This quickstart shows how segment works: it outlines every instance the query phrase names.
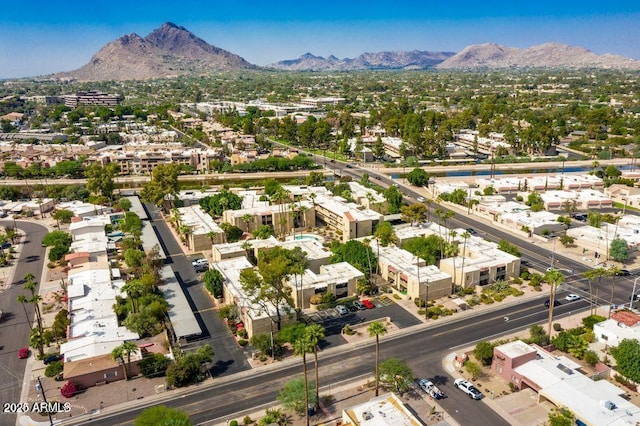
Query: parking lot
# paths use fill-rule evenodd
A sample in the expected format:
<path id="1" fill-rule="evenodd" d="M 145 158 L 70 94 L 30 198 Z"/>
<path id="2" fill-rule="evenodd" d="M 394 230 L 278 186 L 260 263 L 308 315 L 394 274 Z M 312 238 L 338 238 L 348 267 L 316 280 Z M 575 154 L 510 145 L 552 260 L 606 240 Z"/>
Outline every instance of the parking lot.
<path id="1" fill-rule="evenodd" d="M 310 323 L 315 323 L 322 324 L 325 328 L 326 337 L 321 345 L 322 349 L 347 343 L 340 333 L 345 325 L 353 325 L 382 318 L 389 317 L 394 324 L 399 328 L 408 327 L 419 324 L 421 322 L 386 295 L 383 295 L 378 297 L 368 298 L 372 303 L 374 307 L 370 309 L 354 309 L 352 304 L 345 305 L 349 310 L 347 314 L 341 315 L 336 308 L 331 308 L 315 312 L 308 313 L 303 316 L 303 321 Z"/>

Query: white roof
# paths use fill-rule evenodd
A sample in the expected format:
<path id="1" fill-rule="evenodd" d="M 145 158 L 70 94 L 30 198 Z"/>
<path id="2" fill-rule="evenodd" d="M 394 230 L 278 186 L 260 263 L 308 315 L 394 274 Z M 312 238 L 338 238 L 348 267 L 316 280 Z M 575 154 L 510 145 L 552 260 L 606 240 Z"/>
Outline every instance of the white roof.
<path id="1" fill-rule="evenodd" d="M 356 422 L 355 425 L 378 426 L 420 426 L 424 424 L 408 410 L 400 399 L 394 393 L 388 393 L 348 408 L 344 410 L 348 415 L 350 420 Z"/>
<path id="2" fill-rule="evenodd" d="M 181 224 L 190 228 L 193 235 L 206 235 L 210 232 L 219 233 L 223 233 L 222 230 L 209 214 L 204 211 L 200 205 L 194 205 L 193 206 L 177 208 L 180 215 L 180 222 Z"/>
<path id="3" fill-rule="evenodd" d="M 100 215 L 98 216 L 90 216 L 82 218 L 83 219 L 79 221 L 73 222 L 69 225 L 69 230 L 72 234 L 76 231 L 87 228 L 95 227 L 104 229 L 107 224 L 111 224 L 110 216 L 106 215 Z M 102 232 L 104 235 L 104 230 Z"/>
<path id="4" fill-rule="evenodd" d="M 516 340 L 511 342 L 497 346 L 495 349 L 501 352 L 506 356 L 512 359 L 532 352 L 536 352 L 535 348 L 525 343 L 520 340 Z"/>
<path id="5" fill-rule="evenodd" d="M 74 213 L 75 216 L 81 216 L 89 214 L 99 214 L 109 209 L 105 206 L 92 204 L 83 202 L 78 200 L 73 200 L 75 201 L 63 202 L 58 204 L 55 208 L 60 209 L 68 210 Z"/>
<path id="6" fill-rule="evenodd" d="M 420 283 L 426 283 L 438 281 L 445 279 L 451 279 L 450 275 L 440 270 L 434 265 L 427 265 L 423 259 L 419 259 L 414 255 L 406 250 L 390 245 L 386 247 L 382 246 L 378 247 L 379 243 L 377 239 L 372 239 L 370 243 L 372 251 L 377 254 L 379 253 L 380 259 L 392 266 L 397 270 L 411 277 L 420 278 Z"/>
<path id="7" fill-rule="evenodd" d="M 161 274 L 162 284 L 158 287 L 163 293 L 169 307 L 168 315 L 173 327 L 175 333 L 178 338 L 199 335 L 203 333 L 178 281 L 173 271 L 169 265 L 164 265 L 161 270 Z"/>
<path id="8" fill-rule="evenodd" d="M 240 272 L 245 269 L 253 268 L 253 265 L 248 261 L 246 257 L 236 257 L 229 259 L 223 260 L 212 264 L 213 268 L 217 269 L 222 275 L 225 281 L 225 286 L 234 299 L 235 302 L 239 307 L 248 309 L 248 314 L 255 319 L 268 316 L 263 305 L 252 302 L 242 288 L 240 280 Z M 266 302 L 266 307 L 272 316 L 276 316 L 276 308 L 271 304 Z M 280 306 L 281 315 L 293 309 L 288 306 Z"/>
<path id="9" fill-rule="evenodd" d="M 333 196 L 321 195 L 316 197 L 315 202 L 316 205 L 324 209 L 341 215 L 350 221 L 348 222 L 374 220 L 379 220 L 383 217 L 381 214 L 372 210 L 363 208 L 357 204 L 348 202 L 341 197 Z"/>
<path id="10" fill-rule="evenodd" d="M 334 264 L 320 266 L 320 273 L 317 274 L 307 268 L 304 273 L 301 281 L 302 283 L 302 288 L 321 288 L 326 287 L 331 284 L 336 284 L 345 283 L 353 279 L 363 278 L 364 274 L 347 262 L 342 262 Z M 290 276 L 289 281 L 291 287 L 294 287 L 295 278 Z"/>

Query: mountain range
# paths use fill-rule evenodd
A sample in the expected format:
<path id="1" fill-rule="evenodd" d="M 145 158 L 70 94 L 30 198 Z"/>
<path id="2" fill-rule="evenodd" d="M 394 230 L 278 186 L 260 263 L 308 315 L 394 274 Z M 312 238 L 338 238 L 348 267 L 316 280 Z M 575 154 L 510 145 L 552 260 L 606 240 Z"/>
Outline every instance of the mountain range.
<path id="1" fill-rule="evenodd" d="M 326 58 L 307 53 L 298 58 L 277 62 L 264 68 L 291 71 L 338 71 L 387 69 L 391 70 L 436 69 L 469 69 L 538 68 L 583 68 L 640 69 L 640 61 L 610 54 L 598 55 L 584 48 L 555 43 L 549 43 L 522 49 L 488 43 L 469 46 L 457 53 L 440 51 L 389 51 L 363 54 L 354 58 L 340 59 L 332 55 Z M 89 62 L 77 70 L 55 74 L 55 78 L 85 81 L 116 80 L 137 80 L 189 75 L 205 75 L 215 71 L 233 71 L 259 68 L 237 55 L 209 44 L 183 27 L 167 22 L 144 38 L 134 33 L 123 36 L 107 44 L 94 54 Z"/>
<path id="2" fill-rule="evenodd" d="M 281 61 L 267 66 L 267 68 L 294 71 L 339 71 L 385 69 L 425 69 L 433 67 L 454 56 L 455 52 L 435 52 L 412 50 L 414 51 L 388 51 L 362 54 L 355 58 L 348 58 L 340 59 L 332 55 L 326 58 L 307 53 L 296 59 Z"/>

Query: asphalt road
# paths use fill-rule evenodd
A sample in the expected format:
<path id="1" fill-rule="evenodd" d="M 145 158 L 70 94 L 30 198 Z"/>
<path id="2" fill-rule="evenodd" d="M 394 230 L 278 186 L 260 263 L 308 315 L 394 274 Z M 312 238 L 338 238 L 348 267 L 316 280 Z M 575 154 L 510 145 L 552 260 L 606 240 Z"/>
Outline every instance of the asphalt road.
<path id="1" fill-rule="evenodd" d="M 521 329 L 525 329 L 531 324 L 545 321 L 548 311 L 543 305 L 543 297 L 499 310 L 440 324 L 432 321 L 431 328 L 417 327 L 404 333 L 381 339 L 381 358 L 396 357 L 404 359 L 410 366 L 417 377 L 435 378 L 448 397 L 440 402 L 444 409 L 462 425 L 507 425 L 505 421 L 484 403 L 471 400 L 464 394 L 453 387 L 452 379 L 442 367 L 442 358 L 461 345 L 471 344 L 476 341 L 489 339 Z M 278 371 L 258 370 L 253 375 L 244 375 L 235 379 L 200 387 L 187 395 L 177 398 L 168 396 L 168 400 L 161 403 L 188 412 L 195 424 L 224 417 L 265 404 L 272 403 L 283 384 L 292 377 L 300 376 L 302 371 L 301 362 L 284 363 Z M 320 355 L 321 387 L 373 374 L 375 347 L 372 340 L 356 346 L 349 345 Z M 131 410 L 110 416 L 84 420 L 81 424 L 102 425 L 128 424 L 146 406 L 142 405 Z M 557 315 L 566 315 L 588 307 L 585 300 L 562 304 L 556 308 Z M 503 316 L 507 316 L 511 319 L 505 323 Z M 311 360 L 308 367 L 313 368 Z"/>
<path id="2" fill-rule="evenodd" d="M 18 350 L 29 345 L 30 323 L 34 317 L 33 305 L 25 303 L 26 312 L 21 304 L 15 301 L 20 294 L 30 295 L 23 287 L 24 276 L 30 273 L 34 275 L 39 283 L 44 262 L 45 248 L 41 247 L 42 238 L 48 232 L 45 227 L 31 222 L 17 221 L 17 227 L 26 233 L 27 237 L 22 249 L 10 288 L 0 294 L 0 309 L 4 312 L 0 323 L 0 373 L 1 380 L 0 387 L 0 402 L 7 402 L 20 403 L 20 398 L 27 360 L 18 358 Z M 14 424 L 16 419 L 14 414 L 0 413 L 0 424 Z M 1 221 L 0 226 L 13 226 L 13 221 Z"/>
<path id="3" fill-rule="evenodd" d="M 231 335 L 223 321 L 221 320 L 207 291 L 199 280 L 189 258 L 184 255 L 180 246 L 171 232 L 155 206 L 147 204 L 145 205 L 152 220 L 152 224 L 163 245 L 167 255 L 167 263 L 171 265 L 200 326 L 204 334 L 198 339 L 192 340 L 184 348 L 196 348 L 208 343 L 212 346 L 214 353 L 214 362 L 212 376 L 222 376 L 236 373 L 250 368 L 245 355 Z"/>

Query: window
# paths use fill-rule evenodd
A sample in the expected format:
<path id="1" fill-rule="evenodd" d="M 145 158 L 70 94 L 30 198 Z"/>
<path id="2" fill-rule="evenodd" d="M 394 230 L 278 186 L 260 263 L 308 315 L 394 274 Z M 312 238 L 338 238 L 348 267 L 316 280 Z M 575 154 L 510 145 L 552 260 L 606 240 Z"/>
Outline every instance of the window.
<path id="1" fill-rule="evenodd" d="M 112 371 L 114 372 L 106 373 L 104 374 L 104 378 L 107 379 L 114 377 L 117 377 L 117 371 Z"/>

